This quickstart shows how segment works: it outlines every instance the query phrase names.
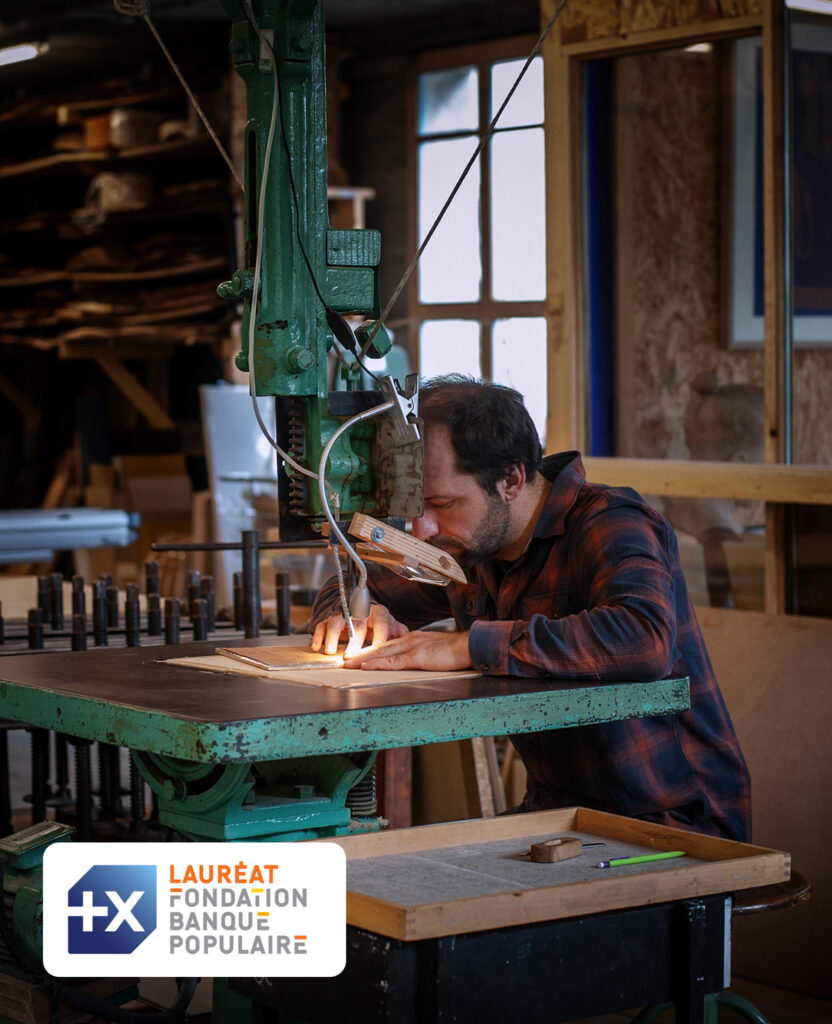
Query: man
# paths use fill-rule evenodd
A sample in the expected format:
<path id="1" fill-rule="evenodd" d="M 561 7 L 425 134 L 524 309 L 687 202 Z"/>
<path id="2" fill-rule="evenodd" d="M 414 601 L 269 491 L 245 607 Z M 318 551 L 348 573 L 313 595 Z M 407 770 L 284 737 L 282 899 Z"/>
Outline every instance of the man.
<path id="1" fill-rule="evenodd" d="M 688 675 L 691 682 L 691 709 L 681 714 L 608 723 L 511 737 L 529 772 L 523 810 L 538 810 L 577 804 L 744 841 L 750 839 L 750 788 L 748 774 L 688 597 L 672 528 L 631 489 L 587 484 L 579 454 L 571 451 L 543 459 L 537 433 L 518 393 L 508 388 L 455 376 L 429 381 L 420 391 L 420 413 L 425 425 L 425 515 L 413 521 L 413 534 L 457 558 L 470 582 L 442 588 L 405 581 L 379 566 L 367 566 L 373 603 L 367 623 L 358 625 L 345 664 L 349 668 L 456 670 L 474 666 L 485 675 L 562 678 L 588 681 L 647 680 Z M 312 649 L 333 652 L 346 629 L 332 582 L 317 595 Z M 458 632 L 423 631 L 418 628 L 453 614 Z M 373 635 L 371 648 L 359 650 L 368 633 Z"/>

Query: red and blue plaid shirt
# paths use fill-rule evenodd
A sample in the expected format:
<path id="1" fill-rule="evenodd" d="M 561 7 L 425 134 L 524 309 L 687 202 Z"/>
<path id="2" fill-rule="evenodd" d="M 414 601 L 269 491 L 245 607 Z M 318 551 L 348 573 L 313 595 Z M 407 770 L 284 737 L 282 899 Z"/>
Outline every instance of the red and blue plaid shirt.
<path id="1" fill-rule="evenodd" d="M 745 841 L 750 838 L 750 785 L 748 773 L 687 593 L 672 527 L 633 490 L 587 484 L 580 456 L 572 451 L 544 459 L 541 470 L 554 483 L 525 553 L 507 566 L 487 559 L 472 572 L 468 585 L 452 584 L 445 589 L 411 583 L 377 566 L 370 566 L 370 593 L 400 621 L 414 629 L 452 614 L 459 630 L 468 630 L 472 664 L 484 674 L 606 681 L 645 680 L 689 676 L 692 707 L 683 713 L 512 736 L 529 774 L 523 810 L 537 810 L 577 804 Z M 333 605 L 332 585 L 326 586 L 316 601 L 314 620 L 320 620 Z"/>

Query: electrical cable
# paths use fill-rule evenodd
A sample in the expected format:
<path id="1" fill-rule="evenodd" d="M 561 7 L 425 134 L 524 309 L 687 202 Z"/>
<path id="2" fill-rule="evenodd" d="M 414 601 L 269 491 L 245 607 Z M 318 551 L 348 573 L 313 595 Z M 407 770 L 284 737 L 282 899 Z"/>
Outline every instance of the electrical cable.
<path id="1" fill-rule="evenodd" d="M 114 6 L 117 12 L 132 16 L 139 16 L 143 18 L 169 63 L 211 138 L 214 142 L 237 183 L 243 189 L 243 183 L 229 155 L 223 146 L 202 108 L 186 81 L 175 61 L 158 32 L 150 17 L 149 8 L 149 0 L 114 0 Z"/>
<path id="2" fill-rule="evenodd" d="M 362 363 L 363 353 L 359 355 L 357 351 L 357 342 L 351 327 L 342 315 L 332 308 L 323 295 L 301 234 L 300 226 L 301 222 L 299 198 L 293 172 L 292 155 L 282 109 L 282 104 L 279 98 L 282 94 L 282 85 L 280 67 L 270 41 L 264 37 L 247 0 L 243 0 L 243 8 L 250 23 L 262 45 L 268 48 L 270 54 L 275 82 L 274 99 L 272 114 L 273 118 L 276 110 L 279 121 L 281 141 L 286 159 L 287 173 L 295 214 L 295 235 L 309 276 L 316 294 L 325 311 L 327 323 L 336 341 L 346 350 L 353 353 L 361 369 L 377 382 L 377 376 Z M 273 136 L 270 132 L 268 147 L 269 154 L 273 143 Z M 261 183 L 261 194 L 265 186 Z"/>
<path id="3" fill-rule="evenodd" d="M 318 476 L 321 503 L 332 532 L 344 547 L 360 573 L 356 589 L 366 588 L 367 572 L 365 565 L 340 528 L 331 511 L 325 499 L 324 492 L 325 480 L 324 476 L 329 455 L 338 439 L 356 424 L 386 413 L 395 407 L 395 403 L 390 400 L 379 405 L 363 411 L 355 415 L 340 425 L 329 439 L 322 453 Z"/>
<path id="4" fill-rule="evenodd" d="M 448 197 L 403 274 L 393 293 L 364 343 L 360 355 L 363 358 L 382 324 L 387 318 L 418 263 L 423 253 L 469 172 L 494 132 L 497 122 L 508 104 L 533 60 L 537 55 L 568 0 L 561 0 L 543 30 L 514 82 L 499 108 L 486 129 L 479 143 L 452 189 Z"/>
<path id="5" fill-rule="evenodd" d="M 560 1 L 470 158 L 359 352 L 353 331 L 343 316 L 331 307 L 322 294 L 300 231 L 300 206 L 293 172 L 291 151 L 282 109 L 280 72 L 277 59 L 270 41 L 263 33 L 247 0 L 241 0 L 241 7 L 261 44 L 270 54 L 274 82 L 273 101 L 262 171 L 258 204 L 258 226 L 255 263 L 250 304 L 247 350 L 249 366 L 249 388 L 256 419 L 264 436 L 282 459 L 301 474 L 318 479 L 321 504 L 334 535 L 338 538 L 359 570 L 358 590 L 366 588 L 367 572 L 362 561 L 339 528 L 328 504 L 326 489 L 336 493 L 324 476 L 329 454 L 336 440 L 354 424 L 393 409 L 394 403 L 388 402 L 351 418 L 337 429 L 324 448 L 318 474 L 303 466 L 282 449 L 268 431 L 258 408 L 253 354 L 256 314 L 262 267 L 262 248 L 266 190 L 276 122 L 279 116 L 281 140 L 287 163 L 287 172 L 295 215 L 295 234 L 314 290 L 325 311 L 327 323 L 337 345 L 351 353 L 362 370 L 378 382 L 376 375 L 365 366 L 363 360 L 382 324 L 389 314 L 470 170 L 492 136 L 498 121 L 568 1 Z M 115 8 L 123 13 L 141 15 L 147 23 L 241 187 L 242 183 L 229 159 L 149 18 L 148 0 L 114 0 Z M 342 605 L 346 602 L 342 579 L 339 575 Z M 345 616 L 352 636 L 352 622 L 345 609 Z"/>
<path id="6" fill-rule="evenodd" d="M 257 397 L 254 358 L 254 336 L 256 324 L 256 311 L 262 272 L 263 230 L 265 209 L 266 189 L 270 168 L 275 129 L 279 106 L 279 82 L 277 72 L 277 62 L 270 44 L 262 35 L 246 4 L 246 12 L 261 42 L 268 47 L 271 56 L 272 70 L 274 81 L 274 96 L 265 150 L 258 203 L 256 251 L 250 305 L 247 350 L 249 370 L 249 390 L 256 419 L 264 436 L 280 457 L 294 469 L 302 474 L 314 479 L 318 479 L 318 474 L 301 464 L 281 448 L 276 439 L 272 437 L 260 413 Z M 335 489 L 328 485 L 333 493 Z"/>
<path id="7" fill-rule="evenodd" d="M 254 317 L 259 289 L 262 245 L 262 233 L 265 187 L 273 142 L 276 114 L 279 108 L 279 79 L 276 59 L 270 44 L 264 38 L 245 2 L 244 9 L 261 42 L 267 46 L 271 54 L 275 84 L 274 99 L 266 149 L 258 210 L 258 229 L 257 252 L 251 308 L 248 354 L 250 371 L 250 391 L 255 416 L 262 433 L 281 458 L 297 471 L 317 480 L 317 474 L 299 463 L 283 450 L 271 436 L 258 408 L 252 356 L 254 328 Z M 143 18 L 154 36 L 207 130 L 241 189 L 244 185 L 234 165 L 152 22 L 149 11 L 149 0 L 114 0 L 114 7 L 120 13 Z M 299 233 L 298 240 L 317 295 L 329 313 L 329 308 L 321 294 Z M 297 215 L 298 201 L 290 164 L 289 175 Z M 286 146 L 285 131 L 281 114 L 281 127 Z M 353 351 L 357 345 L 353 336 Z"/>

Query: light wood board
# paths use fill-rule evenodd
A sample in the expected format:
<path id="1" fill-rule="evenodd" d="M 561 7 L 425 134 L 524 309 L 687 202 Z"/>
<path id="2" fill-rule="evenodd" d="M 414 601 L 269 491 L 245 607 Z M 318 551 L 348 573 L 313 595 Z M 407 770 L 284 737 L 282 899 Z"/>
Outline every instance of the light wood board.
<path id="1" fill-rule="evenodd" d="M 242 662 L 269 673 L 286 669 L 343 668 L 346 645 L 342 645 L 335 654 L 326 654 L 312 651 L 308 645 L 300 646 L 292 646 L 282 644 L 270 646 L 244 647 L 217 647 L 215 654 Z"/>
<path id="2" fill-rule="evenodd" d="M 452 677 L 467 678 L 475 677 L 480 674 L 473 669 L 454 673 L 417 670 L 384 671 L 348 670 L 340 667 L 330 668 L 305 667 L 300 671 L 297 666 L 280 671 L 263 669 L 222 655 L 208 655 L 167 659 L 164 663 L 199 669 L 254 676 L 288 682 L 335 688 L 373 687 L 411 682 L 421 682 Z"/>
<path id="3" fill-rule="evenodd" d="M 406 941 L 492 929 L 744 889 L 786 880 L 790 872 L 790 854 L 576 807 L 558 810 L 406 829 L 377 834 L 330 839 L 343 847 L 347 855 L 347 920 L 350 925 Z M 558 835 L 573 835 L 606 843 L 605 847 L 586 849 L 578 858 L 554 864 L 531 864 L 522 856 L 533 843 Z M 687 857 L 603 870 L 593 866 L 610 856 L 684 849 Z"/>

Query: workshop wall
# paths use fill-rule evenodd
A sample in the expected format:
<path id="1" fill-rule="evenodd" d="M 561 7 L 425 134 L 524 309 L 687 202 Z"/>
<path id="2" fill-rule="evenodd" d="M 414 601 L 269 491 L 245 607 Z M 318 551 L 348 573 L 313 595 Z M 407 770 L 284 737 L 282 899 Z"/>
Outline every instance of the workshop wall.
<path id="1" fill-rule="evenodd" d="M 832 866 L 827 855 L 832 841 L 832 820 L 827 809 L 832 777 L 832 766 L 827 749 L 832 726 L 832 706 L 828 698 L 828 653 L 832 639 L 830 620 L 699 607 L 698 615 L 709 653 L 748 764 L 752 782 L 752 827 L 754 843 L 791 852 L 793 867 L 806 876 L 812 885 L 811 901 L 796 908 L 737 919 L 734 923 L 733 964 L 737 975 L 828 1000 L 829 996 L 827 929 L 832 910 Z"/>

